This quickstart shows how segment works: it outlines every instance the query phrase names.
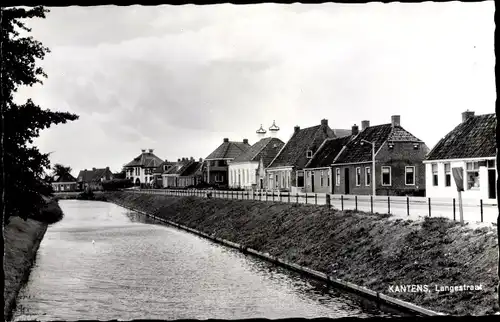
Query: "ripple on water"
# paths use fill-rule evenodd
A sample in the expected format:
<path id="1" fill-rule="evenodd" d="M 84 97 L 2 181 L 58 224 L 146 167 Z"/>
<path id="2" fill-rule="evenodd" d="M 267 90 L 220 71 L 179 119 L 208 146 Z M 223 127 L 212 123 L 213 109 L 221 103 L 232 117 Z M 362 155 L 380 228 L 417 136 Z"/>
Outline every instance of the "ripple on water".
<path id="1" fill-rule="evenodd" d="M 49 228 L 41 244 L 30 279 L 20 293 L 14 319 L 18 321 L 32 319 L 47 320 L 112 319 L 128 320 L 133 319 L 176 319 L 191 318 L 200 319 L 217 318 L 224 319 L 306 317 L 387 316 L 395 313 L 383 312 L 361 298 L 325 288 L 323 284 L 302 278 L 298 275 L 227 248 L 170 227 L 159 225 L 154 221 L 110 203 L 68 200 L 60 201 L 65 216 L 63 220 Z"/>

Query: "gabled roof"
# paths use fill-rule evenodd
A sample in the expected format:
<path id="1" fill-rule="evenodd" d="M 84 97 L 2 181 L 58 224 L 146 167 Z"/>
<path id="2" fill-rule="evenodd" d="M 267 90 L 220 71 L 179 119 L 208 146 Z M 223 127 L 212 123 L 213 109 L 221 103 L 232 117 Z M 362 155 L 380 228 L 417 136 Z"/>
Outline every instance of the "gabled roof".
<path id="1" fill-rule="evenodd" d="M 174 166 L 175 164 L 175 162 L 164 161 L 159 165 L 157 166 L 153 172 L 155 174 L 163 174 L 165 172 L 164 167 L 165 166 L 169 165 L 170 166 Z"/>
<path id="2" fill-rule="evenodd" d="M 358 133 L 346 146 L 335 161 L 335 164 L 349 163 L 368 162 L 372 160 L 372 145 L 361 140 L 365 140 L 369 142 L 375 142 L 375 151 L 378 151 L 385 141 L 395 142 L 415 142 L 424 143 L 400 126 L 393 126 L 389 123 L 375 126 L 371 126 Z"/>
<path id="3" fill-rule="evenodd" d="M 162 173 L 168 175 L 178 175 L 176 176 L 182 175 L 182 174 L 191 164 L 195 162 L 195 161 L 188 159 L 181 159 L 181 160 L 173 164 L 173 166 L 169 169 L 168 169 Z"/>
<path id="4" fill-rule="evenodd" d="M 107 168 L 101 168 L 103 169 L 82 170 L 79 173 L 78 177 L 78 181 L 87 182 L 92 182 L 99 181 L 109 172 L 110 175 L 112 175 L 111 171 Z"/>
<path id="5" fill-rule="evenodd" d="M 163 161 L 163 160 L 158 157 L 151 152 L 144 152 L 142 153 L 127 164 L 123 167 L 146 167 L 151 168 L 151 167 L 155 168 L 159 166 Z"/>
<path id="6" fill-rule="evenodd" d="M 333 130 L 326 124 L 319 125 L 302 129 L 294 133 L 290 139 L 269 166 L 269 168 L 290 166 L 294 166 L 298 168 L 303 168 L 309 160 L 307 157 L 306 153 L 308 149 L 313 150 L 313 153 L 318 149 L 325 139 L 335 137 Z"/>
<path id="7" fill-rule="evenodd" d="M 329 167 L 333 162 L 336 156 L 340 153 L 342 148 L 354 137 L 350 135 L 338 138 L 329 138 L 325 140 L 318 150 L 313 156 L 304 168 L 314 168 Z"/>
<path id="8" fill-rule="evenodd" d="M 202 162 L 195 161 L 191 161 L 184 169 L 179 175 L 180 176 L 192 176 L 197 174 L 201 174 L 201 170 Z"/>
<path id="9" fill-rule="evenodd" d="M 468 119 L 457 126 L 436 144 L 436 145 L 428 154 L 426 160 L 459 159 L 471 158 L 490 157 L 496 156 L 496 127 L 497 123 L 496 116 L 494 113 L 484 115 L 472 116 Z"/>
<path id="10" fill-rule="evenodd" d="M 223 159 L 233 159 L 242 153 L 247 151 L 250 147 L 249 143 L 229 141 L 225 141 L 208 156 L 207 155 L 206 160 Z"/>
<path id="11" fill-rule="evenodd" d="M 268 137 L 260 140 L 249 148 L 247 151 L 242 153 L 234 159 L 231 163 L 256 161 L 258 162 L 262 156 L 264 162 L 264 166 L 267 166 L 276 156 L 284 145 L 285 143 L 278 138 L 274 138 Z"/>
<path id="12" fill-rule="evenodd" d="M 66 173 L 62 175 L 61 176 L 57 175 L 53 177 L 53 181 L 54 183 L 61 182 L 76 182 L 77 180 L 71 174 L 67 173 Z"/>

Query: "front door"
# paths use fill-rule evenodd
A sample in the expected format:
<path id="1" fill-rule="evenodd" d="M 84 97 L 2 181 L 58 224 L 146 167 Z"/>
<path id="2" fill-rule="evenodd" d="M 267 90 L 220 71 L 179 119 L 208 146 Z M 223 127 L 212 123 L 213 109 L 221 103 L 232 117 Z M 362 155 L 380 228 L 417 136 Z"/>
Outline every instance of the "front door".
<path id="1" fill-rule="evenodd" d="M 495 169 L 489 169 L 488 172 L 488 186 L 489 184 L 488 194 L 490 199 L 495 199 L 496 197 L 496 173 Z"/>
<path id="2" fill-rule="evenodd" d="M 315 183 L 314 176 L 314 171 L 312 171 L 311 174 L 311 190 L 314 194 L 315 190 L 315 186 L 314 188 Z"/>
<path id="3" fill-rule="evenodd" d="M 344 188 L 345 194 L 349 194 L 350 192 L 349 172 L 349 168 L 345 168 L 344 173 Z"/>

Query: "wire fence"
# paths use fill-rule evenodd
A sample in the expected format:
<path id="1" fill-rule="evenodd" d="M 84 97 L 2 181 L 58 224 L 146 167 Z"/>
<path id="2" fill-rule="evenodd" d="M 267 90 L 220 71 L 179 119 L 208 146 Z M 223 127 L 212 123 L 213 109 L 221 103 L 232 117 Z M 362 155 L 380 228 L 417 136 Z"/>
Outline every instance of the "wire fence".
<path id="1" fill-rule="evenodd" d="M 132 189 L 127 191 L 137 193 L 165 195 L 183 197 L 191 196 L 205 198 L 233 199 L 272 202 L 299 203 L 304 204 L 323 205 L 341 210 L 347 210 L 362 211 L 370 213 L 390 214 L 401 218 L 441 217 L 448 218 L 456 221 L 460 220 L 458 199 L 454 198 L 399 197 L 395 196 L 349 195 L 306 193 L 296 193 L 269 191 L 242 191 L 206 190 L 144 189 Z M 490 200 L 486 203 L 481 200 L 473 200 L 469 199 L 462 202 L 464 221 L 473 222 L 486 222 L 497 223 L 498 209 L 495 203 Z"/>

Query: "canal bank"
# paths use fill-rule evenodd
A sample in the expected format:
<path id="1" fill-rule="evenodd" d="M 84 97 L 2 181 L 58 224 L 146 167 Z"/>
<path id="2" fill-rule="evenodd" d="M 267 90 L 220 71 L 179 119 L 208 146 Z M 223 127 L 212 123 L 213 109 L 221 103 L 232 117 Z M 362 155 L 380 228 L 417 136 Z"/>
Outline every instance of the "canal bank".
<path id="1" fill-rule="evenodd" d="M 29 277 L 31 268 L 36 258 L 37 251 L 49 224 L 59 221 L 63 216 L 62 211 L 57 202 L 53 199 L 46 198 L 47 205 L 38 215 L 32 216 L 38 220 L 28 218 L 26 221 L 18 217 L 14 217 L 10 218 L 10 222 L 4 227 L 4 273 L 5 277 L 4 294 L 4 320 L 8 321 L 16 305 L 16 298 L 20 290 Z"/>
<path id="2" fill-rule="evenodd" d="M 352 288 L 368 289 L 382 297 L 386 296 L 415 304 L 428 310 L 452 314 L 466 314 L 479 315 L 492 313 L 498 310 L 495 299 L 497 246 L 494 231 L 488 228 L 473 229 L 439 218 L 427 219 L 422 222 L 394 220 L 387 216 L 363 214 L 350 211 L 340 212 L 313 205 L 299 205 L 241 200 L 220 200 L 189 197 L 184 198 L 117 192 L 105 194 L 108 200 L 124 206 L 142 211 L 201 232 L 213 238 L 226 240 L 275 258 L 324 274 L 335 280 L 353 283 Z M 480 284 L 481 290 L 441 291 L 445 287 Z"/>

